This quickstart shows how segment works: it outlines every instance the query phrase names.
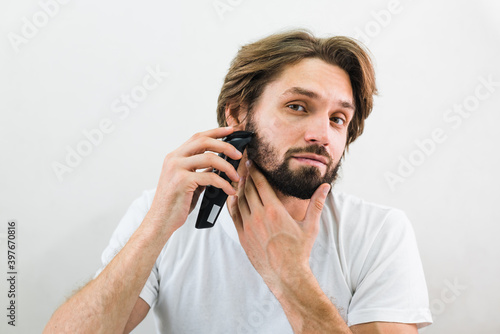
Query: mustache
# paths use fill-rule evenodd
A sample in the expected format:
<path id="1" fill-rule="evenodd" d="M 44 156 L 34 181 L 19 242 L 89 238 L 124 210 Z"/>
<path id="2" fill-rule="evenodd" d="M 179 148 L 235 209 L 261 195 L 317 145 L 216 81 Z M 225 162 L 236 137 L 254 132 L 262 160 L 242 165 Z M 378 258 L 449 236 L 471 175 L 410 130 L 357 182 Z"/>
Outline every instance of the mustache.
<path id="1" fill-rule="evenodd" d="M 328 153 L 324 146 L 318 145 L 310 145 L 305 147 L 290 148 L 285 154 L 285 160 L 289 160 L 294 154 L 301 153 L 310 153 L 320 155 L 326 157 L 328 160 L 329 167 L 332 163 L 332 158 Z"/>
<path id="2" fill-rule="evenodd" d="M 245 130 L 255 133 L 252 139 L 246 148 L 247 154 L 249 159 L 254 160 L 261 155 L 272 155 L 273 153 L 269 144 L 264 141 L 261 136 L 259 131 L 254 124 L 250 114 Z M 311 144 L 303 147 L 295 147 L 288 149 L 284 156 L 283 162 L 286 162 L 290 160 L 294 154 L 301 153 L 310 153 L 320 155 L 326 157 L 328 162 L 328 168 L 334 163 L 332 158 L 324 146 L 315 144 Z"/>

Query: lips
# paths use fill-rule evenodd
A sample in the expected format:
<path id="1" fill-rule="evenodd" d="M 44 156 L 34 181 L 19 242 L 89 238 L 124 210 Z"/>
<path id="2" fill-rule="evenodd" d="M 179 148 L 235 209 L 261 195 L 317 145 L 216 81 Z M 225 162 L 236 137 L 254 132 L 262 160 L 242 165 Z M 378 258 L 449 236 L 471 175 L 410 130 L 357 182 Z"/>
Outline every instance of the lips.
<path id="1" fill-rule="evenodd" d="M 313 163 L 318 163 L 318 162 L 324 165 L 328 165 L 329 161 L 327 157 L 321 155 L 306 153 L 302 154 L 294 154 L 292 157 L 299 160 L 304 161 L 309 161 Z"/>

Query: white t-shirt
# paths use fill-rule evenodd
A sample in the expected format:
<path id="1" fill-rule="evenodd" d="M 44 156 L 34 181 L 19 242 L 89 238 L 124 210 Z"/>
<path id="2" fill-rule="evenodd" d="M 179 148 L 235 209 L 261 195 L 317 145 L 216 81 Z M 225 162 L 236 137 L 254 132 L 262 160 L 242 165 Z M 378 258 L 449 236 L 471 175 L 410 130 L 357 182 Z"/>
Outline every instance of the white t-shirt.
<path id="1" fill-rule="evenodd" d="M 321 217 L 320 230 L 312 250 L 310 261 L 311 268 L 321 287 L 349 326 L 374 321 L 416 323 L 419 328 L 430 324 L 432 320 L 428 304 L 428 294 L 422 267 L 413 230 L 409 221 L 402 211 L 366 202 L 352 196 L 332 192 L 327 198 Z M 159 256 L 148 280 L 140 295 L 154 310 L 158 333 L 294 333 L 281 306 L 252 265 L 241 246 L 233 222 L 225 207 L 213 228 L 199 230 L 194 227 L 201 199 L 184 225 L 171 236 Z M 143 196 L 135 200 L 119 224 L 102 256 L 103 267 L 117 254 L 142 221 L 151 205 L 154 195 L 154 190 L 144 192 Z"/>

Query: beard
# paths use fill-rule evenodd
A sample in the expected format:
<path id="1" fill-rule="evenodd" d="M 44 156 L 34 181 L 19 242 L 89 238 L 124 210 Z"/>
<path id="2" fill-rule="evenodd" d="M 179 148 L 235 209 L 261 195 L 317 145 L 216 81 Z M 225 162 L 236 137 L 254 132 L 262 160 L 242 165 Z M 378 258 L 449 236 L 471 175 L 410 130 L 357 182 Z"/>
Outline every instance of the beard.
<path id="1" fill-rule="evenodd" d="M 310 199 L 316 190 L 321 184 L 325 183 L 332 184 L 336 180 L 341 163 L 334 164 L 333 160 L 324 147 L 320 145 L 311 145 L 304 147 L 297 147 L 291 148 L 285 153 L 283 161 L 280 163 L 278 159 L 278 151 L 267 141 L 261 136 L 253 120 L 249 117 L 246 128 L 247 131 L 255 132 L 252 140 L 247 147 L 247 153 L 248 157 L 258 168 L 266 178 L 274 190 L 280 192 L 286 196 L 302 199 Z M 328 159 L 328 163 L 326 167 L 325 175 L 322 176 L 320 170 L 314 166 L 302 166 L 295 170 L 290 169 L 289 163 L 293 156 L 298 153 L 311 153 L 324 156 Z"/>

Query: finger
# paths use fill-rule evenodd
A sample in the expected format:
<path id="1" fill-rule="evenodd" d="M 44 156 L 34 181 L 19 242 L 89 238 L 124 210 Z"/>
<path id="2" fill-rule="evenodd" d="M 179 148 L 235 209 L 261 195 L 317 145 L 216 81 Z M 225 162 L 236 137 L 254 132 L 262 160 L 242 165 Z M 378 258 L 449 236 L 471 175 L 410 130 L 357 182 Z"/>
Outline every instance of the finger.
<path id="1" fill-rule="evenodd" d="M 238 186 L 238 204 L 240 213 L 244 222 L 247 217 L 250 217 L 251 213 L 251 211 L 244 193 L 245 184 L 248 180 L 246 178 L 242 178 L 239 183 Z"/>
<path id="2" fill-rule="evenodd" d="M 245 183 L 244 192 L 246 198 L 251 212 L 257 210 L 260 206 L 261 208 L 263 204 L 252 178 L 252 175 L 249 175 L 246 179 Z"/>
<path id="3" fill-rule="evenodd" d="M 318 227 L 318 221 L 319 223 L 321 213 L 323 209 L 324 203 L 331 187 L 329 184 L 325 183 L 318 187 L 311 198 L 310 202 L 306 211 L 305 217 L 303 223 L 303 227 L 310 232 L 316 231 Z"/>
<path id="4" fill-rule="evenodd" d="M 222 138 L 234 132 L 235 128 L 231 126 L 226 126 L 228 127 L 220 127 L 200 132 L 195 134 L 192 138 L 201 137 L 210 137 L 215 139 L 220 138 Z"/>
<path id="5" fill-rule="evenodd" d="M 209 153 L 200 154 L 185 158 L 180 164 L 181 168 L 193 171 L 204 168 L 213 168 L 223 172 L 234 182 L 238 182 L 240 178 L 237 172 L 233 166 L 227 161 L 215 154 Z"/>
<path id="6" fill-rule="evenodd" d="M 242 157 L 242 153 L 238 150 L 230 143 L 215 139 L 207 137 L 201 137 L 191 141 L 185 143 L 184 145 L 180 147 L 178 152 L 180 156 L 186 157 L 207 152 L 208 151 L 218 153 L 222 153 L 234 160 L 238 160 Z"/>
<path id="7" fill-rule="evenodd" d="M 265 205 L 272 205 L 278 201 L 276 194 L 267 180 L 264 176 L 255 166 L 252 161 L 248 160 L 246 164 L 249 172 L 249 176 L 250 176 L 257 191 L 261 201 Z"/>
<path id="8" fill-rule="evenodd" d="M 207 188 L 204 186 L 198 186 L 198 188 L 194 191 L 193 195 L 193 199 L 192 202 L 196 203 L 198 201 L 199 197 L 199 195 Z M 207 168 L 201 171 L 199 171 L 205 173 L 213 171 L 212 170 L 212 168 Z"/>
<path id="9" fill-rule="evenodd" d="M 245 152 L 243 155 L 243 156 L 240 161 L 237 170 L 237 172 L 240 177 L 243 177 L 248 175 L 248 170 L 246 166 L 246 162 L 248 159 L 248 158 Z"/>
<path id="10" fill-rule="evenodd" d="M 231 128 L 219 128 L 195 134 L 183 145 L 179 149 L 179 154 L 182 156 L 190 156 L 210 151 L 218 153 L 222 153 L 231 158 L 236 160 L 241 158 L 242 155 L 232 144 L 216 139 L 224 137 L 234 132 L 234 128 L 230 127 Z"/>
<path id="11" fill-rule="evenodd" d="M 199 186 L 206 186 L 211 185 L 217 188 L 221 189 L 228 195 L 235 195 L 236 193 L 235 189 L 231 185 L 231 184 L 216 174 L 214 173 L 200 173 L 192 172 L 192 177 L 195 183 Z"/>
<path id="12" fill-rule="evenodd" d="M 240 235 L 243 231 L 243 223 L 241 215 L 238 204 L 238 197 L 239 196 L 235 195 L 233 196 L 229 196 L 227 201 L 228 209 L 229 212 L 231 216 L 237 231 L 238 235 Z"/>

